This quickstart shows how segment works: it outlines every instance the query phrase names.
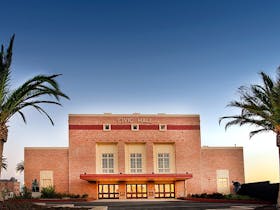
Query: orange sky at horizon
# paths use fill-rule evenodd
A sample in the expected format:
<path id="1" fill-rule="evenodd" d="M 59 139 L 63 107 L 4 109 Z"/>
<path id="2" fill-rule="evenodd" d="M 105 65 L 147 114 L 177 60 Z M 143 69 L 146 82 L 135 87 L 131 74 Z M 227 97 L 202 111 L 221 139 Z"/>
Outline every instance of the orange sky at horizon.
<path id="1" fill-rule="evenodd" d="M 278 149 L 276 145 L 275 134 L 271 134 L 265 133 L 267 134 L 262 134 L 258 136 L 253 137 L 252 139 L 248 140 L 244 146 L 244 157 L 245 179 L 245 183 L 264 181 L 270 181 L 271 183 L 275 183 L 279 182 L 279 160 Z M 264 137 L 266 140 L 268 141 L 264 141 Z"/>

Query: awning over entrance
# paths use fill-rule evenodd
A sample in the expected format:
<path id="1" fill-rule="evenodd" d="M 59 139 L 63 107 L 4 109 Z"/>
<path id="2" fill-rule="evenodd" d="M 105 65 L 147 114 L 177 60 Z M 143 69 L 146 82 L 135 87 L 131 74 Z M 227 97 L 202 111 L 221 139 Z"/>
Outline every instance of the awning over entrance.
<path id="1" fill-rule="evenodd" d="M 184 180 L 192 178 L 192 174 L 187 173 L 185 174 L 82 174 L 80 175 L 80 179 L 88 181 L 177 181 Z"/>

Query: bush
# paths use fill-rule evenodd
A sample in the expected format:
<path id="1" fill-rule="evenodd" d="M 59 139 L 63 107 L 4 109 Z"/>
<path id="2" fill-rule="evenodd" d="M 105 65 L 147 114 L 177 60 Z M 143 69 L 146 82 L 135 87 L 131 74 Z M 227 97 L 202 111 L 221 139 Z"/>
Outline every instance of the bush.
<path id="1" fill-rule="evenodd" d="M 224 199 L 225 197 L 223 194 L 219 193 L 212 193 L 214 194 L 210 194 L 209 193 L 208 198 L 217 199 Z"/>
<path id="2" fill-rule="evenodd" d="M 25 186 L 23 186 L 22 189 L 21 197 L 20 195 L 19 198 L 27 199 L 31 199 L 32 197 L 32 193 L 30 189 L 29 189 Z"/>
<path id="3" fill-rule="evenodd" d="M 240 195 L 236 194 L 238 195 L 229 194 L 227 195 L 225 195 L 226 200 L 227 199 L 236 200 L 253 200 L 255 199 L 249 196 L 244 195 Z"/>
<path id="4" fill-rule="evenodd" d="M 41 197 L 44 198 L 57 198 L 57 193 L 55 191 L 55 187 L 53 186 L 48 186 L 50 187 L 46 187 L 42 188 L 41 193 Z"/>
<path id="5" fill-rule="evenodd" d="M 83 194 L 81 198 L 88 198 L 88 194 Z"/>
<path id="6" fill-rule="evenodd" d="M 232 194 L 224 195 L 220 193 L 214 193 L 210 194 L 204 193 L 202 194 L 195 194 L 191 195 L 191 197 L 196 198 L 204 198 L 217 199 L 221 199 L 238 200 L 252 200 L 253 198 L 249 196 L 241 195 L 234 195 Z"/>

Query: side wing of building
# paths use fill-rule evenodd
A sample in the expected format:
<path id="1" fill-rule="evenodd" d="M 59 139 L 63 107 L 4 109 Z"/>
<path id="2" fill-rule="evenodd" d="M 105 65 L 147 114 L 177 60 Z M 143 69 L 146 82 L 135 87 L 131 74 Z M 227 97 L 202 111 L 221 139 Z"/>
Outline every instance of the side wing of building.
<path id="1" fill-rule="evenodd" d="M 69 185 L 68 176 L 69 172 L 68 165 L 69 164 L 68 157 L 68 148 L 63 148 L 55 147 L 51 148 L 37 147 L 25 147 L 24 152 L 24 183 L 27 188 L 31 189 L 35 178 L 39 184 L 40 189 L 50 186 L 55 186 L 56 191 L 68 193 L 69 191 Z"/>
<path id="2" fill-rule="evenodd" d="M 219 192 L 225 194 L 233 193 L 233 182 L 238 182 L 241 184 L 245 183 L 244 170 L 243 147 L 202 147 L 201 152 L 201 169 L 202 173 L 201 178 L 202 188 L 202 192 L 205 193 Z"/>

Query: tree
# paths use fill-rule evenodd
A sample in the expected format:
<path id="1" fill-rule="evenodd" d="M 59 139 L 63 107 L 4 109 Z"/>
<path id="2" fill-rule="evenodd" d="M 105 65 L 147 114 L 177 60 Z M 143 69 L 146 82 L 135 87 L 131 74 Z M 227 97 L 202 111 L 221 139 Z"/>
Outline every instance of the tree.
<path id="1" fill-rule="evenodd" d="M 242 126 L 245 125 L 252 125 L 256 127 L 256 129 L 250 132 L 250 138 L 256 134 L 264 132 L 273 131 L 276 135 L 276 142 L 280 153 L 280 68 L 278 68 L 277 75 L 276 79 L 274 80 L 269 76 L 263 72 L 260 73 L 262 84 L 255 84 L 248 86 L 241 86 L 238 91 L 241 99 L 230 102 L 227 106 L 238 108 L 241 112 L 237 115 L 225 116 L 220 118 L 219 123 L 224 120 L 228 120 L 225 125 L 225 129 L 231 126 L 236 125 Z M 280 192 L 279 190 L 277 204 L 280 205 Z"/>
<path id="2" fill-rule="evenodd" d="M 22 173 L 24 170 L 24 161 L 22 161 L 18 163 L 16 167 L 16 171 Z"/>
<path id="3" fill-rule="evenodd" d="M 37 75 L 23 83 L 22 85 L 13 90 L 10 89 L 10 80 L 12 57 L 13 44 L 15 35 L 14 34 L 10 40 L 9 45 L 5 51 L 3 46 L 1 46 L 0 57 L 0 165 L 2 162 L 2 156 L 4 147 L 4 143 L 6 143 L 8 135 L 8 123 L 15 114 L 19 114 L 24 122 L 26 123 L 26 118 L 23 111 L 26 107 L 31 107 L 43 114 L 49 119 L 52 125 L 55 125 L 52 119 L 46 111 L 42 108 L 41 104 L 52 104 L 61 106 L 60 98 L 64 98 L 69 99 L 69 97 L 63 93 L 60 89 L 56 79 L 61 74 L 47 75 Z M 47 97 L 50 97 L 50 100 L 46 100 Z M 1 174 L 1 168 L 0 170 L 0 176 Z"/>

